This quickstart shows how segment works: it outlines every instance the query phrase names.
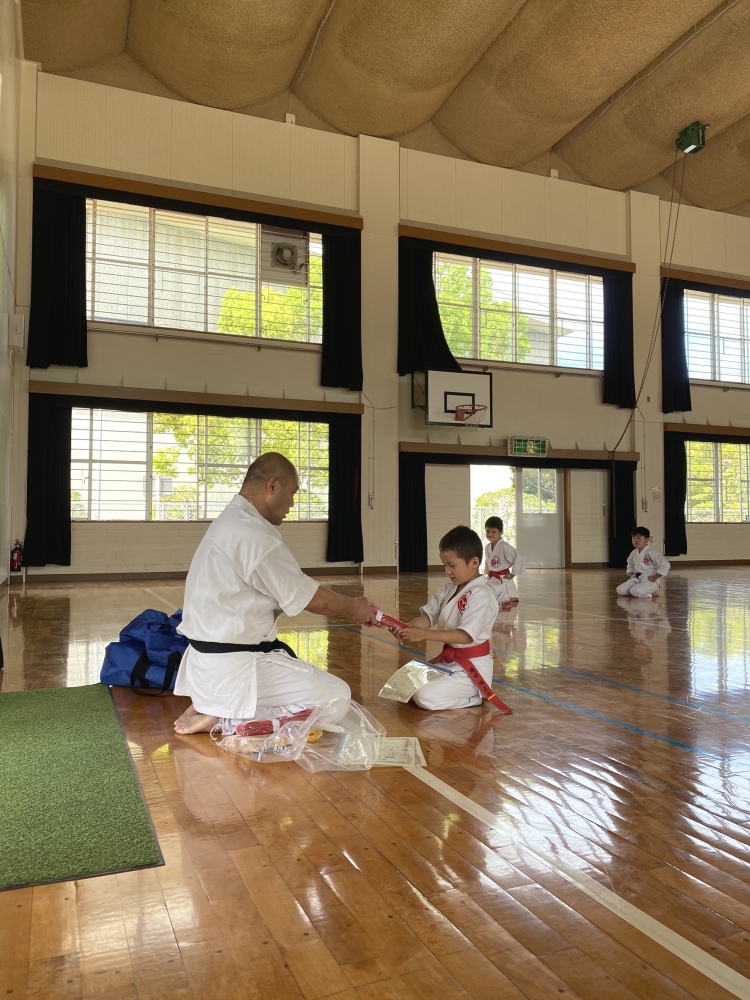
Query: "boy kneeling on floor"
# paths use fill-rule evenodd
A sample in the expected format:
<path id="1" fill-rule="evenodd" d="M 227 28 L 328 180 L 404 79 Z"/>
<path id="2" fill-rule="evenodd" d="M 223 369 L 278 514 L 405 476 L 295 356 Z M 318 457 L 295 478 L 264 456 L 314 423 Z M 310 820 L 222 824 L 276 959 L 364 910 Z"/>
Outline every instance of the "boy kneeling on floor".
<path id="1" fill-rule="evenodd" d="M 453 650 L 469 660 L 491 688 L 493 665 L 489 642 L 497 612 L 497 599 L 486 578 L 481 575 L 479 569 L 483 554 L 482 544 L 477 534 L 467 526 L 457 526 L 447 533 L 439 542 L 440 556 L 449 580 L 421 609 L 421 615 L 402 629 L 391 629 L 398 639 L 411 643 L 424 641 L 441 643 L 444 647 L 442 656 L 433 662 L 444 672 L 440 677 L 427 682 L 412 695 L 413 702 L 424 709 L 435 710 L 457 709 L 479 706 L 482 702 L 482 695 L 464 668 L 457 663 Z"/>

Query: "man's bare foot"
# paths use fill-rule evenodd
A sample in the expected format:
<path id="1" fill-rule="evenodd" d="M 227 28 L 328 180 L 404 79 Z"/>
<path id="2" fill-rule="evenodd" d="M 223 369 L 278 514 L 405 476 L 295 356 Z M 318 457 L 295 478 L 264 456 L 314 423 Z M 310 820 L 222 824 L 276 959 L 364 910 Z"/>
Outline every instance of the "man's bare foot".
<path id="1" fill-rule="evenodd" d="M 176 733 L 182 735 L 186 735 L 204 732 L 208 732 L 220 721 L 218 717 L 206 715 L 199 713 L 192 707 L 175 721 L 174 726 Z"/>

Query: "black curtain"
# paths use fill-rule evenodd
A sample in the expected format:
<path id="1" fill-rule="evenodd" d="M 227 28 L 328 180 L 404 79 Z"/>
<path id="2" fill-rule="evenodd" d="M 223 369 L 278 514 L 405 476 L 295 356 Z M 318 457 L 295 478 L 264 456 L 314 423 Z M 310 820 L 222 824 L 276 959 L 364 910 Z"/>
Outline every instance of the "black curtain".
<path id="1" fill-rule="evenodd" d="M 323 288 L 323 336 L 320 385 L 345 388 L 354 391 L 361 391 L 363 382 L 361 338 L 361 242 L 359 230 L 341 234 L 323 234 L 322 280 Z"/>
<path id="2" fill-rule="evenodd" d="M 664 483 L 665 555 L 672 556 L 687 554 L 687 544 L 685 514 L 685 504 L 687 489 L 687 467 L 685 441 L 682 435 L 664 432 Z"/>
<path id="3" fill-rule="evenodd" d="M 633 548 L 631 531 L 636 526 L 635 513 L 635 477 L 634 464 L 629 462 L 612 462 L 610 469 L 609 563 L 612 568 L 624 568 L 628 557 Z"/>
<path id="4" fill-rule="evenodd" d="M 425 488 L 425 460 L 419 458 L 413 459 L 409 456 L 401 454 L 399 465 L 399 572 L 425 572 L 428 567 L 426 503 Z"/>
<path id="5" fill-rule="evenodd" d="M 29 398 L 27 498 L 27 521 L 23 560 L 24 566 L 70 565 L 71 549 L 71 503 L 70 480 L 71 444 L 71 405 L 52 398 L 51 404 L 43 395 L 31 394 Z"/>
<path id="6" fill-rule="evenodd" d="M 662 413 L 692 411 L 691 395 L 686 352 L 683 296 L 685 284 L 665 277 L 662 281 L 661 343 L 662 347 Z"/>
<path id="7" fill-rule="evenodd" d="M 433 243 L 401 237 L 399 243 L 398 375 L 430 370 L 461 371 L 461 367 L 452 355 L 445 338 L 440 317 L 433 277 Z"/>
<path id="8" fill-rule="evenodd" d="M 604 320 L 604 362 L 602 402 L 630 409 L 636 405 L 634 377 L 632 276 L 630 272 L 611 271 L 603 275 Z"/>
<path id="9" fill-rule="evenodd" d="M 361 510 L 361 422 L 358 417 L 356 422 L 332 423 L 329 428 L 329 510 L 326 560 L 330 562 L 351 561 L 359 563 L 363 562 L 363 546 Z"/>
<path id="10" fill-rule="evenodd" d="M 83 195 L 48 190 L 35 184 L 33 206 L 31 295 L 27 363 L 31 368 L 47 368 L 51 365 L 87 367 L 86 272 L 86 203 Z"/>

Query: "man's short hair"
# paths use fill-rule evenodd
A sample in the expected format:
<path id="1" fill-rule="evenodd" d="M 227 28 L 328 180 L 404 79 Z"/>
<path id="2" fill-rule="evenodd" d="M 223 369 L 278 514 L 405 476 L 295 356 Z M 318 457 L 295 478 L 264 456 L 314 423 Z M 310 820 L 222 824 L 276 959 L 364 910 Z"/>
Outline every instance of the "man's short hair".
<path id="1" fill-rule="evenodd" d="M 486 520 L 484 525 L 485 529 L 491 528 L 499 530 L 502 533 L 504 529 L 504 524 L 502 519 L 498 516 L 491 516 Z"/>
<path id="2" fill-rule="evenodd" d="M 439 546 L 440 553 L 453 552 L 461 559 L 468 563 L 471 559 L 475 557 L 481 560 L 483 555 L 482 543 L 477 533 L 467 526 L 460 525 L 453 528 L 440 539 Z"/>
<path id="3" fill-rule="evenodd" d="M 651 536 L 649 529 L 643 526 L 638 526 L 631 530 L 631 537 L 640 536 L 644 537 L 648 540 Z"/>
<path id="4" fill-rule="evenodd" d="M 290 476 L 296 477 L 297 473 L 294 464 L 281 454 L 274 452 L 268 452 L 258 457 L 249 467 L 242 488 L 249 492 L 255 492 L 271 479 L 276 478 L 283 482 L 287 482 Z"/>

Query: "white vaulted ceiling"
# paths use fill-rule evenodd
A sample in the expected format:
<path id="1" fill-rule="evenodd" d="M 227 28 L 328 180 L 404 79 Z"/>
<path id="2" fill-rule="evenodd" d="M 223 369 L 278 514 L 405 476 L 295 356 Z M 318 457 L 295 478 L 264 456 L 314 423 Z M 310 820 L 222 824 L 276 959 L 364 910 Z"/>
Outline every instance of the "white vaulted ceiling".
<path id="1" fill-rule="evenodd" d="M 303 126 L 396 138 L 405 146 L 538 173 L 557 167 L 561 176 L 620 191 L 635 187 L 663 194 L 670 191 L 676 132 L 695 119 L 710 123 L 708 147 L 691 159 L 683 193 L 688 201 L 704 208 L 750 213 L 750 0 L 493 0 L 209 0 L 22 0 L 25 55 L 47 71 L 278 120 L 291 110 Z"/>

